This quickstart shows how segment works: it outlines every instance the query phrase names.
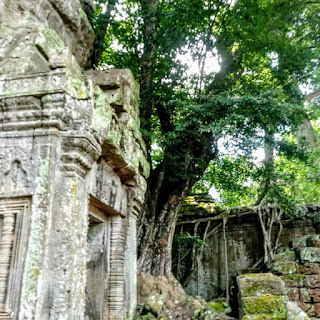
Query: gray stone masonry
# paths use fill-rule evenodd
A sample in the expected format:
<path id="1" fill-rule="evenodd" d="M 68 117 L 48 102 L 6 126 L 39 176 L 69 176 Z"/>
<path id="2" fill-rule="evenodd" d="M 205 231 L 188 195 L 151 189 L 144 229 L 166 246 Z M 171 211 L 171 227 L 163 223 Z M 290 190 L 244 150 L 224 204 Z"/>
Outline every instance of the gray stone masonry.
<path id="1" fill-rule="evenodd" d="M 136 220 L 143 202 L 149 168 L 146 158 L 146 149 L 139 130 L 138 90 L 130 70 L 85 71 L 91 54 L 94 35 L 84 9 L 93 5 L 91 0 L 0 0 L 0 320 L 122 320 L 131 318 L 136 304 Z"/>
<path id="2" fill-rule="evenodd" d="M 290 243 L 290 248 L 282 249 L 281 253 L 276 254 L 273 262 L 269 264 L 269 269 L 283 280 L 286 286 L 287 295 L 290 301 L 295 302 L 307 315 L 313 319 L 320 319 L 320 235 L 311 235 L 293 239 Z"/>

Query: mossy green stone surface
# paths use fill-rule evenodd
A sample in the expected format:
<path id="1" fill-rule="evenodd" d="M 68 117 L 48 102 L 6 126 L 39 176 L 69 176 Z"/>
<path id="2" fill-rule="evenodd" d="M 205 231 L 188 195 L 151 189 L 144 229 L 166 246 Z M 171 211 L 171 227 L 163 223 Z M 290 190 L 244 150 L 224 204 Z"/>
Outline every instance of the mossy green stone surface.
<path id="1" fill-rule="evenodd" d="M 207 304 L 208 306 L 209 307 L 217 312 L 224 312 L 225 307 L 223 305 L 221 302 L 212 301 Z"/>
<path id="2" fill-rule="evenodd" d="M 291 250 L 287 250 L 285 251 L 274 255 L 274 261 L 277 262 L 281 262 L 285 260 L 288 261 L 292 262 L 296 260 L 296 256 L 295 251 Z"/>
<path id="3" fill-rule="evenodd" d="M 319 247 L 320 236 L 318 233 L 317 235 L 311 236 L 307 239 L 307 243 L 308 247 Z"/>
<path id="4" fill-rule="evenodd" d="M 308 247 L 306 248 L 302 248 L 296 249 L 297 256 L 300 261 L 303 262 L 320 262 L 320 248 L 312 247 Z"/>
<path id="5" fill-rule="evenodd" d="M 283 260 L 285 261 L 276 261 L 272 263 L 268 264 L 268 267 L 272 272 L 284 275 L 288 275 L 293 274 L 297 272 L 296 263 L 293 261 L 287 261 Z"/>
<path id="6" fill-rule="evenodd" d="M 307 240 L 308 236 L 306 236 L 304 237 L 296 238 L 291 241 L 290 243 L 290 247 L 293 248 L 299 248 L 306 247 L 307 245 Z"/>
<path id="7" fill-rule="evenodd" d="M 281 278 L 277 276 L 270 273 L 264 273 L 262 274 L 247 274 L 239 276 L 237 279 L 239 286 L 239 290 L 242 297 L 261 296 L 265 294 L 269 294 L 277 296 L 285 295 L 285 285 Z"/>
<path id="8" fill-rule="evenodd" d="M 287 247 L 279 247 L 276 251 L 277 254 L 284 253 L 289 252 L 287 251 L 293 252 L 291 248 Z"/>
<path id="9" fill-rule="evenodd" d="M 296 263 L 295 264 L 296 257 L 296 253 L 292 250 L 286 250 L 286 251 L 279 253 L 274 256 L 274 260 L 270 263 L 268 264 L 268 268 L 273 272 L 280 274 L 286 275 L 289 274 L 293 274 L 297 272 Z"/>
<path id="10" fill-rule="evenodd" d="M 289 299 L 285 296 L 273 296 L 267 295 L 269 296 L 253 297 L 247 297 L 243 298 L 243 303 L 244 307 L 243 309 L 245 314 L 250 315 L 259 315 L 259 314 L 276 316 L 281 317 L 286 317 L 286 303 Z"/>
<path id="11" fill-rule="evenodd" d="M 280 276 L 281 278 L 284 282 L 287 287 L 303 287 L 304 283 L 304 274 L 289 274 L 291 275 L 286 275 Z"/>
<path id="12" fill-rule="evenodd" d="M 220 313 L 227 314 L 231 312 L 232 311 L 230 306 L 229 305 L 226 301 L 225 299 L 216 299 L 218 300 L 213 300 L 207 303 L 207 305 L 209 308 L 214 310 L 215 312 Z"/>

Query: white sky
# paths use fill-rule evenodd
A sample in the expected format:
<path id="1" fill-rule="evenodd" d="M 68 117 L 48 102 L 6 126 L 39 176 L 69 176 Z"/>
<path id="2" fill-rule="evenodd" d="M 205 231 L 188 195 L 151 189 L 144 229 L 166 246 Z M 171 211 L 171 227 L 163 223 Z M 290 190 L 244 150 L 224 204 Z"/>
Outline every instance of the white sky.
<path id="1" fill-rule="evenodd" d="M 192 56 L 191 51 L 185 49 L 183 50 L 187 52 L 186 53 L 177 55 L 177 59 L 181 61 L 183 63 L 188 65 L 189 67 L 188 72 L 187 72 L 189 77 L 190 76 L 194 74 L 199 74 L 199 68 L 198 61 L 195 61 Z M 206 60 L 205 66 L 204 70 L 205 74 L 209 74 L 213 72 L 218 72 L 220 71 L 220 67 L 217 54 L 215 57 L 212 53 L 208 53 Z"/>

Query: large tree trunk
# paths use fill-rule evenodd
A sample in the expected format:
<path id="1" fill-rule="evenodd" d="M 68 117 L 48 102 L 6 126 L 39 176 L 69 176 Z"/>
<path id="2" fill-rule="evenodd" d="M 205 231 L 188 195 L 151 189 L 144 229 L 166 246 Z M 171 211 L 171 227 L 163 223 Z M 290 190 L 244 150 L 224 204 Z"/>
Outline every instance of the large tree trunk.
<path id="1" fill-rule="evenodd" d="M 209 135 L 199 137 L 199 144 L 194 142 L 195 137 L 189 137 L 187 132 L 176 132 L 178 138 L 173 143 L 168 144 L 164 151 L 164 159 L 151 174 L 149 178 L 146 198 L 138 223 L 138 271 L 158 276 L 172 277 L 171 269 L 172 263 L 171 250 L 179 209 L 191 187 L 203 173 L 209 162 L 215 154 L 211 152 L 214 139 Z M 141 125 L 149 156 L 149 161 L 151 162 L 150 156 L 151 142 L 150 136 L 152 108 L 156 110 L 163 134 L 174 132 L 174 126 L 170 115 L 165 107 L 165 102 L 160 100 L 154 93 L 154 72 L 156 68 L 157 38 L 157 0 L 140 0 L 142 14 L 144 21 L 143 35 L 144 41 L 144 50 L 141 61 L 140 94 L 141 100 L 140 107 Z M 189 128 L 191 131 L 196 128 Z"/>
<path id="2" fill-rule="evenodd" d="M 156 57 L 157 45 L 156 41 L 157 37 L 157 20 L 156 16 L 157 12 L 157 0 L 141 0 L 141 5 L 142 15 L 144 19 L 143 37 L 144 43 L 144 47 L 141 64 L 140 89 L 140 96 L 141 100 L 140 105 L 141 127 L 143 130 L 143 137 L 146 144 L 147 150 L 150 150 L 150 142 L 151 120 L 154 93 L 153 92 L 153 86 L 155 65 Z"/>
<path id="3" fill-rule="evenodd" d="M 261 205 L 268 192 L 270 186 L 274 179 L 274 149 L 275 145 L 274 140 L 274 135 L 273 133 L 266 130 L 265 131 L 265 138 L 264 145 L 265 159 L 264 157 L 265 172 L 263 180 L 261 186 L 261 190 L 256 201 L 254 205 L 257 206 Z"/>
<path id="4" fill-rule="evenodd" d="M 180 207 L 191 188 L 203 173 L 211 159 L 216 156 L 216 152 L 212 154 L 212 137 L 207 137 L 207 142 L 196 147 L 191 148 L 186 152 L 180 145 L 172 146 L 166 153 L 164 160 L 156 169 L 152 171 L 148 183 L 148 188 L 144 205 L 138 221 L 138 235 L 139 239 L 138 256 L 138 268 L 140 272 L 148 273 L 157 276 L 161 276 L 172 277 L 172 258 L 171 254 L 173 238 L 178 217 Z M 176 163 L 171 161 L 174 153 L 180 153 L 181 157 Z"/>
<path id="5" fill-rule="evenodd" d="M 109 0 L 108 2 L 107 0 L 107 5 L 105 13 L 101 13 L 98 17 L 96 22 L 95 23 L 95 35 L 94 50 L 91 59 L 91 65 L 93 68 L 97 68 L 99 64 L 100 60 L 105 49 L 105 36 L 111 20 L 111 12 L 115 9 L 117 1 L 118 0 Z M 103 1 L 98 1 L 99 4 L 103 3 Z"/>
<path id="6" fill-rule="evenodd" d="M 319 147 L 319 143 L 318 141 L 317 134 L 314 129 L 312 125 L 310 120 L 307 118 L 305 118 L 298 127 L 298 129 L 296 135 L 298 142 L 298 144 L 302 147 L 306 147 L 309 149 L 315 149 Z"/>
<path id="7" fill-rule="evenodd" d="M 309 118 L 306 117 L 299 125 L 297 131 L 296 136 L 298 143 L 301 147 L 306 147 L 309 149 L 315 149 L 319 147 L 319 143 L 317 134 L 315 131 Z M 320 95 L 320 90 L 317 90 L 305 96 L 305 102 L 310 102 L 314 99 L 318 98 Z"/>
<path id="8" fill-rule="evenodd" d="M 142 236 L 139 253 L 138 266 L 139 271 L 157 276 L 165 276 L 168 278 L 172 277 L 171 268 L 172 270 L 172 260 L 171 255 L 173 238 L 180 207 L 185 198 L 187 187 L 179 194 L 171 194 L 164 204 L 159 216 L 151 216 L 150 208 L 147 204 L 151 201 L 155 201 L 152 199 L 147 199 L 144 206 L 142 215 L 150 218 L 146 218 L 140 226 L 140 236 Z"/>

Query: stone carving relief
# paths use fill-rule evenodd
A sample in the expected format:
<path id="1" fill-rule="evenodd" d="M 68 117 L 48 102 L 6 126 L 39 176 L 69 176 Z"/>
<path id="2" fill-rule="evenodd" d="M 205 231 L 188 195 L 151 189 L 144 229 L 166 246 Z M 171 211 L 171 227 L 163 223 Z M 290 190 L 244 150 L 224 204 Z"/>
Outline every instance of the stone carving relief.
<path id="1" fill-rule="evenodd" d="M 14 236 L 15 216 L 12 212 L 4 212 L 2 219 L 2 226 L 0 244 L 0 310 L 4 312 L 5 311 L 6 293 L 6 287 L 9 275 L 9 271 L 11 254 Z"/>
<path id="2" fill-rule="evenodd" d="M 12 147 L 9 152 L 5 152 L 0 150 L 0 194 L 13 193 L 28 193 L 28 190 L 31 186 L 31 166 L 30 161 L 27 157 L 21 148 L 17 147 Z"/>
<path id="3" fill-rule="evenodd" d="M 10 319 L 14 320 L 18 319 L 18 312 L 21 283 L 23 261 L 25 256 L 26 247 L 29 222 L 29 199 L 24 199 L 14 198 L 16 199 L 0 200 L 0 320 L 2 319 L 6 320 Z"/>

